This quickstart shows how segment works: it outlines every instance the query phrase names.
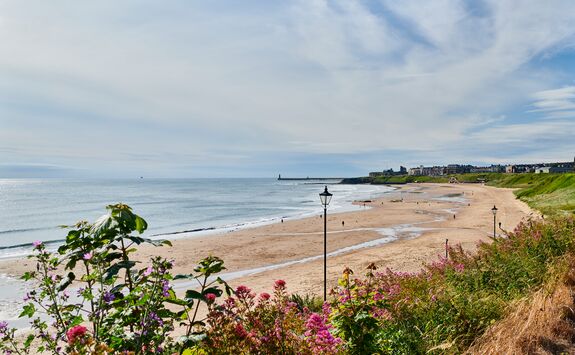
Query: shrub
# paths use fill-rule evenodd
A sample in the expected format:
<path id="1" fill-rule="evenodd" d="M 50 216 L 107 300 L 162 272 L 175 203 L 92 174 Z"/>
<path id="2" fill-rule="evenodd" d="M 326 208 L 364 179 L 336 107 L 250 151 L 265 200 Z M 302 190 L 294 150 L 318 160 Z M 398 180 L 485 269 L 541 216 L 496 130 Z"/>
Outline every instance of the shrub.
<path id="1" fill-rule="evenodd" d="M 208 280 L 212 275 L 224 269 L 222 261 L 215 257 L 209 257 L 201 261 L 194 274 L 177 276 L 177 278 L 195 278 L 201 281 L 201 290 L 189 290 L 183 299 L 178 298 L 172 288 L 171 282 L 174 278 L 171 273 L 172 262 L 159 257 L 152 258 L 149 264 L 137 269 L 137 262 L 130 259 L 130 255 L 136 250 L 134 246 L 144 243 L 158 245 L 170 245 L 169 241 L 156 241 L 143 238 L 132 233 L 142 233 L 147 227 L 145 220 L 132 212 L 129 206 L 121 204 L 107 206 L 108 212 L 93 224 L 83 221 L 71 227 L 64 243 L 55 254 L 47 251 L 43 243 L 35 241 L 33 254 L 29 257 L 36 261 L 36 270 L 24 273 L 23 280 L 34 281 L 37 287 L 26 295 L 24 307 L 20 317 L 30 317 L 33 333 L 20 345 L 14 339 L 14 330 L 2 324 L 0 349 L 6 352 L 29 353 L 34 337 L 39 340 L 38 352 L 46 351 L 56 354 L 123 352 L 147 354 L 182 350 L 199 342 L 205 334 L 205 327 L 201 320 L 196 320 L 197 310 L 200 302 L 208 303 L 207 294 L 218 297 L 222 295 L 219 285 L 227 286 L 221 279 Z M 178 324 L 187 328 L 186 335 L 175 341 L 168 335 Z M 177 312 L 169 303 L 181 309 Z"/>
<path id="2" fill-rule="evenodd" d="M 556 219 L 551 222 L 531 221 L 521 224 L 505 238 L 500 238 L 491 243 L 481 243 L 476 254 L 468 254 L 459 246 L 449 249 L 449 259 L 441 258 L 437 261 L 426 265 L 424 269 L 417 273 L 394 272 L 390 270 L 379 272 L 371 265 L 365 278 L 351 278 L 353 272 L 348 269 L 344 272 L 331 304 L 333 311 L 330 318 L 334 327 L 334 333 L 345 341 L 344 350 L 350 353 L 399 353 L 412 354 L 432 352 L 441 353 L 458 353 L 463 351 L 491 324 L 504 316 L 511 301 L 522 297 L 541 286 L 549 276 L 547 272 L 568 253 L 572 253 L 575 234 L 575 224 L 573 219 Z"/>

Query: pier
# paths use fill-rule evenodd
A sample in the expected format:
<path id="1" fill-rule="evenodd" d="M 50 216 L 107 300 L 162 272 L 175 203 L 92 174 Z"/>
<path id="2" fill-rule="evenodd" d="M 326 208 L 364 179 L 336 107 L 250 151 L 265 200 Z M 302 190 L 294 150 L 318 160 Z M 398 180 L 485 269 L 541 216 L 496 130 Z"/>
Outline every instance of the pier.
<path id="1" fill-rule="evenodd" d="M 277 180 L 284 181 L 305 181 L 309 180 L 318 181 L 337 180 L 342 180 L 345 178 L 333 177 L 317 177 L 293 178 L 288 178 L 282 177 L 280 173 Z"/>

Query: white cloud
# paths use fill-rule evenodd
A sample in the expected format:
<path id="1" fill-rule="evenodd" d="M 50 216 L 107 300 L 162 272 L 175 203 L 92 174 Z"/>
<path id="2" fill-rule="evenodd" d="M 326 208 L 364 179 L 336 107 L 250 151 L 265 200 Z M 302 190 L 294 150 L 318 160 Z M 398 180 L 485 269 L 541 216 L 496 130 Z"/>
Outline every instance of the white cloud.
<path id="1" fill-rule="evenodd" d="M 32 162 L 34 156 L 66 158 L 69 163 L 85 155 L 97 160 L 131 161 L 133 150 L 141 151 L 158 163 L 204 162 L 202 156 L 214 163 L 229 164 L 234 160 L 247 159 L 256 152 L 333 153 L 361 153 L 394 149 L 415 151 L 436 150 L 452 154 L 446 147 L 484 138 L 472 133 L 490 124 L 499 125 L 498 140 L 520 143 L 523 136 L 514 133 L 538 126 L 506 126 L 500 114 L 526 104 L 532 92 L 538 92 L 533 108 L 561 116 L 574 109 L 570 92 L 555 92 L 556 78 L 552 72 L 523 69 L 534 56 L 561 52 L 562 47 L 572 45 L 575 31 L 575 15 L 570 1 L 521 3 L 496 0 L 472 7 L 466 1 L 381 1 L 375 9 L 374 2 L 305 0 L 275 3 L 246 1 L 241 4 L 126 2 L 101 1 L 94 3 L 37 1 L 25 6 L 16 1 L 0 1 L 0 148 L 20 145 Z M 2 154 L 2 159 L 19 159 L 24 155 Z"/>
<path id="2" fill-rule="evenodd" d="M 568 86 L 559 89 L 555 89 L 540 91 L 534 94 L 533 96 L 536 101 L 531 105 L 535 108 L 529 112 L 544 112 L 546 113 L 545 117 L 550 118 L 558 118 L 573 117 L 575 108 L 575 86 Z"/>

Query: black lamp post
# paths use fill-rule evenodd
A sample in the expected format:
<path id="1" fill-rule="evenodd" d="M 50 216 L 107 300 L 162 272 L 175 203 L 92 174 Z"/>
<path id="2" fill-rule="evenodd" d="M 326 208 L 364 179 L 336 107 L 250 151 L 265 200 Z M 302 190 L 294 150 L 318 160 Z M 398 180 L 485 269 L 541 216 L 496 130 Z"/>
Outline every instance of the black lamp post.
<path id="1" fill-rule="evenodd" d="M 324 302 L 326 301 L 327 289 L 327 208 L 332 198 L 332 194 L 328 192 L 326 185 L 324 192 L 319 194 L 321 202 L 324 208 L 324 266 Z"/>
<path id="2" fill-rule="evenodd" d="M 494 206 L 491 210 L 493 214 L 493 238 L 496 238 L 496 215 L 498 210 L 495 205 Z"/>

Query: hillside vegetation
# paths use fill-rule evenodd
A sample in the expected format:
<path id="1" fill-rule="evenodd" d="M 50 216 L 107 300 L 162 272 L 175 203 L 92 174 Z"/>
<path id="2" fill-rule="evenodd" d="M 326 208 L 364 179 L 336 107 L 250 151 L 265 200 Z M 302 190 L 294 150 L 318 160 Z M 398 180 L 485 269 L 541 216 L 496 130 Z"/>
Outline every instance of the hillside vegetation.
<path id="1" fill-rule="evenodd" d="M 564 214 L 571 214 L 575 212 L 575 174 L 512 174 L 489 182 L 488 184 L 499 187 L 519 188 L 515 193 L 517 197 L 529 204 L 533 208 L 537 209 L 547 215 Z"/>

